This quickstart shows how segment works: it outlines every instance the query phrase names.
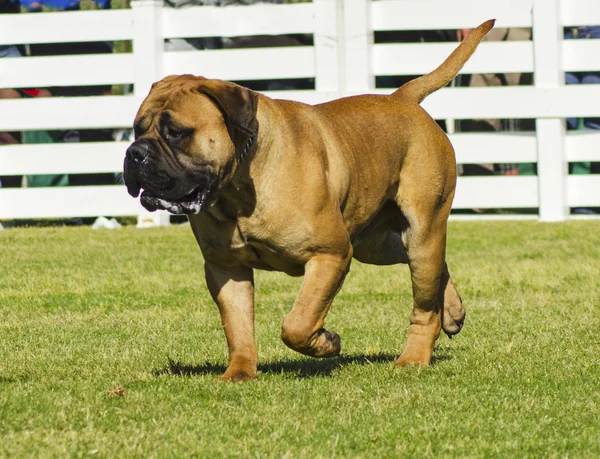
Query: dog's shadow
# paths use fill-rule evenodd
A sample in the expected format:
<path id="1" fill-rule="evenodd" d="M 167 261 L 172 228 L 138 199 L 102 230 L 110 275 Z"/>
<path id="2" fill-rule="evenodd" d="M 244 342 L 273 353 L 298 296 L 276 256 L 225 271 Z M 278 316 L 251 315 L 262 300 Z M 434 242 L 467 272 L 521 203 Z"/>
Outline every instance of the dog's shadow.
<path id="1" fill-rule="evenodd" d="M 352 364 L 367 365 L 379 363 L 389 363 L 394 361 L 397 356 L 390 354 L 381 353 L 370 355 L 342 355 L 334 358 L 326 359 L 309 359 L 295 360 L 287 359 L 258 365 L 258 371 L 262 373 L 271 374 L 292 374 L 300 378 L 307 378 L 319 376 L 330 376 L 335 370 Z M 220 375 L 224 373 L 226 369 L 225 365 L 212 363 L 208 361 L 200 365 L 190 365 L 175 361 L 169 358 L 167 365 L 161 369 L 153 370 L 154 376 L 164 375 L 185 376 L 204 375 Z"/>
<path id="2" fill-rule="evenodd" d="M 286 374 L 293 375 L 299 378 L 307 378 L 323 376 L 330 376 L 336 370 L 349 365 L 363 365 L 390 364 L 396 360 L 399 355 L 387 353 L 379 353 L 377 354 L 357 354 L 343 355 L 328 359 L 309 359 L 295 360 L 287 359 L 258 365 L 258 371 L 267 374 Z M 155 376 L 168 375 L 187 377 L 198 375 L 222 375 L 226 369 L 225 365 L 208 362 L 198 365 L 189 365 L 169 358 L 167 365 L 163 368 L 152 371 Z M 432 366 L 439 362 L 453 359 L 447 354 L 432 357 Z"/>

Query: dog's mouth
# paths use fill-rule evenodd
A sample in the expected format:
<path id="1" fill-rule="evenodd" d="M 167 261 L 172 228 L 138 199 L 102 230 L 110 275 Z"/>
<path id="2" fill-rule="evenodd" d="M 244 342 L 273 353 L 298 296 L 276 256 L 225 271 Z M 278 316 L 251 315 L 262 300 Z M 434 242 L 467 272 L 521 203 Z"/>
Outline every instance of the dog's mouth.
<path id="1" fill-rule="evenodd" d="M 219 184 L 219 174 L 206 167 L 193 173 L 189 172 L 170 173 L 154 163 L 141 164 L 132 159 L 137 150 L 132 153 L 128 150 L 124 163 L 123 177 L 129 194 L 136 199 L 139 195 L 142 206 L 149 211 L 164 210 L 174 214 L 196 214 L 207 208 L 215 201 L 214 197 Z"/>
<path id="2" fill-rule="evenodd" d="M 146 190 L 142 191 L 140 198 L 141 205 L 151 212 L 158 210 L 165 210 L 173 214 L 197 214 L 207 207 L 211 193 L 210 189 L 199 186 L 191 192 L 179 199 L 168 199 L 155 196 Z"/>

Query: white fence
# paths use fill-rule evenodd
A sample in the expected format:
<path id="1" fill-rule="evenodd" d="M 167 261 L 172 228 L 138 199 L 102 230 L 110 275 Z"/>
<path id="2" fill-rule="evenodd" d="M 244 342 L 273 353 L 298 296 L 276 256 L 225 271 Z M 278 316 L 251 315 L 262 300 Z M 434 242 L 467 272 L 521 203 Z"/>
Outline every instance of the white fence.
<path id="1" fill-rule="evenodd" d="M 596 0 L 317 0 L 310 3 L 225 7 L 163 8 L 161 2 L 143 0 L 132 4 L 131 10 L 97 11 L 0 15 L 0 44 L 20 44 L 133 40 L 133 53 L 100 55 L 0 58 L 0 88 L 133 84 L 134 93 L 118 96 L 70 97 L 0 100 L 0 131 L 108 128 L 130 128 L 136 111 L 152 83 L 168 74 L 191 73 L 234 81 L 297 78 L 314 78 L 315 90 L 268 91 L 269 96 L 315 103 L 350 94 L 392 92 L 375 88 L 376 75 L 417 75 L 433 70 L 452 51 L 456 43 L 373 43 L 374 32 L 404 30 L 444 30 L 474 27 L 488 18 L 497 18 L 497 27 L 533 27 L 533 41 L 483 42 L 462 73 L 534 73 L 534 86 L 479 88 L 445 88 L 427 98 L 423 105 L 437 119 L 535 119 L 535 133 L 451 133 L 459 163 L 537 163 L 537 175 L 459 177 L 454 209 L 534 209 L 541 220 L 562 220 L 569 217 L 569 207 L 600 207 L 600 175 L 568 175 L 567 162 L 600 161 L 600 131 L 565 131 L 564 117 L 600 116 L 600 85 L 564 85 L 564 71 L 600 70 L 600 40 L 562 40 L 562 27 L 600 24 L 600 2 Z M 146 218 L 137 201 L 128 196 L 123 185 L 0 189 L 0 219 L 139 215 Z M 66 174 L 120 172 L 128 142 L 105 142 L 0 146 L 0 175 Z M 269 35 L 312 34 L 312 46 L 165 52 L 164 38 Z M 164 214 L 153 217 L 157 223 L 168 221 Z"/>

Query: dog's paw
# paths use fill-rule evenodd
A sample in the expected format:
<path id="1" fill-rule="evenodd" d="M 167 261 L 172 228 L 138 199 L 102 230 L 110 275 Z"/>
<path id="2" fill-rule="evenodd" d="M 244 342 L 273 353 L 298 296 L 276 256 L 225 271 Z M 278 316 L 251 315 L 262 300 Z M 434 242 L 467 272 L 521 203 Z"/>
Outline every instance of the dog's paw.
<path id="1" fill-rule="evenodd" d="M 405 350 L 395 362 L 395 366 L 398 367 L 414 366 L 425 367 L 429 366 L 431 358 L 431 353 L 423 352 L 408 352 Z"/>
<path id="2" fill-rule="evenodd" d="M 219 379 L 220 381 L 229 382 L 242 382 L 251 380 L 256 378 L 257 370 L 255 360 L 239 359 L 234 359 L 230 363 L 226 371 Z"/>
<path id="3" fill-rule="evenodd" d="M 340 336 L 336 333 L 323 328 L 311 333 L 310 326 L 296 316 L 289 314 L 283 319 L 282 334 L 282 339 L 285 344 L 292 349 L 305 355 L 318 358 L 328 358 L 338 356 L 341 349 L 341 341 Z"/>
<path id="4" fill-rule="evenodd" d="M 339 356 L 341 349 L 341 338 L 337 333 L 323 329 L 318 331 L 318 336 L 312 349 L 311 349 L 313 357 L 322 358 L 329 358 Z"/>
<path id="5" fill-rule="evenodd" d="M 418 332 L 413 331 L 414 325 L 410 325 L 407 340 L 407 342 L 403 351 L 395 363 L 396 367 L 415 366 L 424 367 L 429 366 L 432 356 L 435 342 L 439 334 L 439 327 L 432 331 L 435 333 L 426 334 L 425 331 L 421 326 Z"/>
<path id="6" fill-rule="evenodd" d="M 231 371 L 227 370 L 217 381 L 224 382 L 231 382 L 233 383 L 249 381 L 256 378 L 256 373 L 249 372 L 244 370 L 235 370 Z"/>
<path id="7" fill-rule="evenodd" d="M 458 334 L 462 329 L 465 319 L 466 312 L 459 294 L 451 279 L 448 279 L 444 292 L 442 318 L 442 328 L 448 337 Z"/>
<path id="8" fill-rule="evenodd" d="M 293 349 L 305 355 L 317 358 L 330 358 L 338 356 L 341 350 L 341 337 L 335 332 L 330 331 L 323 329 L 318 330 L 313 338 L 304 345 L 296 346 L 289 346 Z"/>
<path id="9" fill-rule="evenodd" d="M 445 305 L 444 308 L 442 322 L 442 328 L 446 335 L 450 337 L 457 334 L 462 330 L 465 320 L 466 312 L 464 308 L 460 302 L 458 305 Z"/>

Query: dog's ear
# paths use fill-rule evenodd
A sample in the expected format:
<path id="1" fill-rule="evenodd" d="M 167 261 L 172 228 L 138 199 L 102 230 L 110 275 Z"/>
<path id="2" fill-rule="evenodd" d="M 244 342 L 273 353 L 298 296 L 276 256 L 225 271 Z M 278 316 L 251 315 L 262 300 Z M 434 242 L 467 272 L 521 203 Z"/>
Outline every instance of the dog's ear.
<path id="1" fill-rule="evenodd" d="M 222 113 L 230 136 L 237 148 L 242 141 L 242 148 L 248 138 L 253 137 L 258 133 L 258 122 L 256 117 L 258 102 L 258 94 L 255 92 L 236 84 L 218 80 L 202 80 L 197 88 L 198 92 L 202 93 L 209 97 L 215 103 Z"/>

